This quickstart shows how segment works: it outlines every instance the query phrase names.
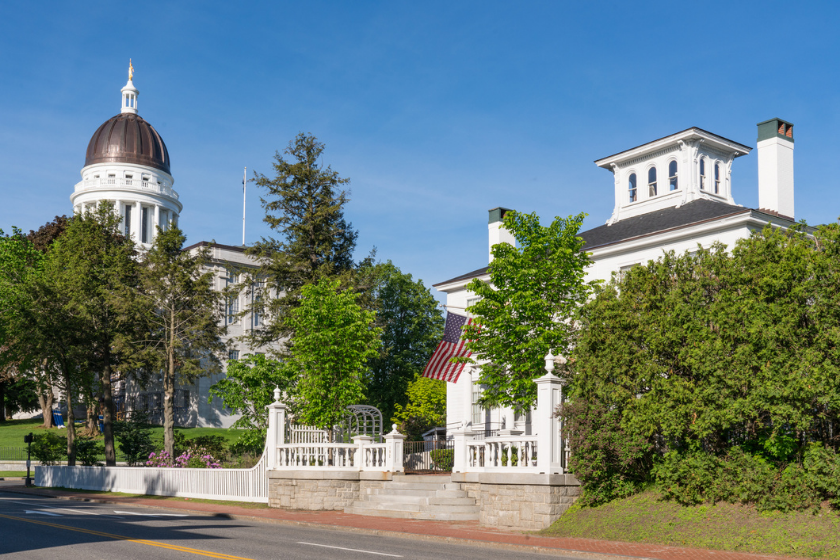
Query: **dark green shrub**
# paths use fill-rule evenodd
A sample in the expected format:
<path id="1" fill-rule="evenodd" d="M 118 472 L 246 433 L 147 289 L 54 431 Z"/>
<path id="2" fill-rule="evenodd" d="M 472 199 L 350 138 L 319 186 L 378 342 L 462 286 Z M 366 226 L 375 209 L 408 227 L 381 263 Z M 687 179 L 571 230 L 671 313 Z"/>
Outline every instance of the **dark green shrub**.
<path id="1" fill-rule="evenodd" d="M 54 465 L 58 463 L 66 457 L 67 443 L 66 438 L 58 434 L 56 430 L 49 430 L 34 436 L 34 440 L 31 446 L 32 455 L 43 465 Z"/>
<path id="2" fill-rule="evenodd" d="M 451 470 L 454 462 L 454 449 L 435 449 L 430 452 L 430 458 L 436 469 L 444 471 L 448 471 Z"/>
<path id="3" fill-rule="evenodd" d="M 266 430 L 255 429 L 251 430 L 242 431 L 239 437 L 230 447 L 230 452 L 235 455 L 242 455 L 247 454 L 260 456 L 264 450 L 266 439 Z"/>
<path id="4" fill-rule="evenodd" d="M 114 433 L 118 443 L 118 446 L 127 463 L 131 466 L 144 464 L 150 455 L 155 449 L 152 439 L 151 432 L 147 423 L 148 420 L 145 414 L 135 412 L 129 421 L 119 421 L 114 423 Z"/>
<path id="5" fill-rule="evenodd" d="M 83 466 L 96 466 L 101 464 L 98 460 L 99 456 L 104 454 L 104 445 L 100 442 L 93 438 L 82 436 L 76 438 L 76 456 L 77 462 Z"/>

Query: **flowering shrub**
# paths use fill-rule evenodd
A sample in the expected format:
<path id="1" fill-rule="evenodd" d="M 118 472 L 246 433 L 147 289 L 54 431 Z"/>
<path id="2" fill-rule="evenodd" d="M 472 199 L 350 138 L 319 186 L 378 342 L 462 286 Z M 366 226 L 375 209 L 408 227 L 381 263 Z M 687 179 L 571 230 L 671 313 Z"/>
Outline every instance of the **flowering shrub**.
<path id="1" fill-rule="evenodd" d="M 222 467 L 211 454 L 203 447 L 194 447 L 194 445 L 173 460 L 165 450 L 158 453 L 151 453 L 146 465 L 150 467 L 183 468 L 206 468 L 217 469 Z"/>

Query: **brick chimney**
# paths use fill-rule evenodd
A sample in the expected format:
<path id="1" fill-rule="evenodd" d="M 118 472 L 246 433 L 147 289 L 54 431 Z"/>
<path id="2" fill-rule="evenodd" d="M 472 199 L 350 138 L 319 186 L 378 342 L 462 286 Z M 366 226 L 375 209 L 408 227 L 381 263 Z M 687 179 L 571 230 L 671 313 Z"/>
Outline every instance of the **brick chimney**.
<path id="1" fill-rule="evenodd" d="M 503 227 L 503 221 L 505 214 L 511 210 L 506 208 L 498 207 L 493 209 L 489 210 L 489 223 L 488 227 L 489 233 L 489 260 L 491 263 L 493 259 L 492 250 L 493 246 L 500 243 L 508 243 L 515 246 L 515 237 Z"/>
<path id="2" fill-rule="evenodd" d="M 764 210 L 772 214 L 794 219 L 794 176 L 793 153 L 794 146 L 793 131 L 793 124 L 776 118 L 758 124 L 758 137 L 757 141 L 758 159 L 759 210 Z"/>

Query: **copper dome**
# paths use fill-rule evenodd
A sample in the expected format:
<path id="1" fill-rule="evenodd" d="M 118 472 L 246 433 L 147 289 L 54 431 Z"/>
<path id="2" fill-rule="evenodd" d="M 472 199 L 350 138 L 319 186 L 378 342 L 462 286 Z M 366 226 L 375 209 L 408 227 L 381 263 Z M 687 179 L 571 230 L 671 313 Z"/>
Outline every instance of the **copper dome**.
<path id="1" fill-rule="evenodd" d="M 96 163 L 130 163 L 143 165 L 155 168 L 170 174 L 170 161 L 168 151 L 162 138 L 152 126 L 138 115 L 129 113 L 122 113 L 113 117 L 101 125 L 93 135 L 89 143 L 86 153 L 85 167 Z"/>

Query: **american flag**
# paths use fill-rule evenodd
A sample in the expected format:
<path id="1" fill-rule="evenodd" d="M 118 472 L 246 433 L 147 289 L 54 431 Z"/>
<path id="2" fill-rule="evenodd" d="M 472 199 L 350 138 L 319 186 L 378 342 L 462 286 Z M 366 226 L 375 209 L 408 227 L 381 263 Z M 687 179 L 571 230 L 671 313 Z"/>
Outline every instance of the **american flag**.
<path id="1" fill-rule="evenodd" d="M 434 379 L 455 383 L 466 364 L 451 363 L 449 358 L 460 357 L 469 357 L 472 353 L 465 348 L 466 341 L 461 338 L 462 327 L 473 323 L 472 319 L 449 312 L 446 319 L 444 336 L 429 361 L 422 375 Z"/>

